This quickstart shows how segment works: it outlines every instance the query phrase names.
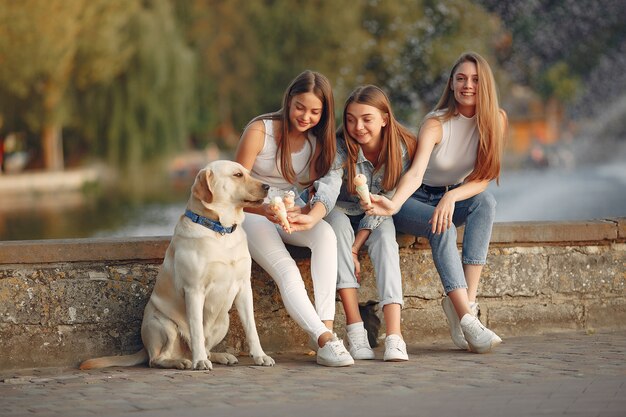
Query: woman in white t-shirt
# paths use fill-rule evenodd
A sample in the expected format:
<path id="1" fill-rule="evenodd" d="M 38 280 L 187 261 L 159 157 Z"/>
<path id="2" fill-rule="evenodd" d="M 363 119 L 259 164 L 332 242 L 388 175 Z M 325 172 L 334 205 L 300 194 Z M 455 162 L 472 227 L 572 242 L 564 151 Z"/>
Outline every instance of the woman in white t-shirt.
<path id="1" fill-rule="evenodd" d="M 503 140 L 507 124 L 506 113 L 499 107 L 493 74 L 487 61 L 477 53 L 468 52 L 461 55 L 453 66 L 445 89 L 435 109 L 426 116 L 418 135 L 418 149 L 410 169 L 402 178 L 392 199 L 372 195 L 373 202 L 367 214 L 394 215 L 395 228 L 400 232 L 429 238 L 433 259 L 446 293 L 442 305 L 450 326 L 453 342 L 460 348 L 479 353 L 488 352 L 502 341 L 496 334 L 482 325 L 478 319 L 477 290 L 480 277 L 486 259 L 495 213 L 495 199 L 486 189 L 490 181 L 499 179 Z M 457 248 L 457 227 L 465 225 L 461 258 Z"/>
<path id="2" fill-rule="evenodd" d="M 335 234 L 328 223 L 322 221 L 310 230 L 290 232 L 282 226 L 275 212 L 269 205 L 269 199 L 278 196 L 282 197 L 286 191 L 293 191 L 295 196 L 327 172 L 332 164 L 336 149 L 335 134 L 334 102 L 331 86 L 327 78 L 318 72 L 305 71 L 295 78 L 285 92 L 281 110 L 256 117 L 245 128 L 236 152 L 236 160 L 251 171 L 252 175 L 270 185 L 269 197 L 262 207 L 247 209 L 243 227 L 246 232 L 251 256 L 276 282 L 288 313 L 308 334 L 317 350 L 317 363 L 326 366 L 342 366 L 353 365 L 354 361 L 340 340 L 332 332 L 334 319 L 337 269 L 337 251 Z M 298 267 L 286 248 L 285 244 L 311 248 L 311 273 L 314 290 L 315 308 L 311 303 Z M 296 207 L 289 209 L 289 214 L 309 211 L 302 199 L 296 198 Z M 310 210 L 326 210 L 321 205 Z"/>

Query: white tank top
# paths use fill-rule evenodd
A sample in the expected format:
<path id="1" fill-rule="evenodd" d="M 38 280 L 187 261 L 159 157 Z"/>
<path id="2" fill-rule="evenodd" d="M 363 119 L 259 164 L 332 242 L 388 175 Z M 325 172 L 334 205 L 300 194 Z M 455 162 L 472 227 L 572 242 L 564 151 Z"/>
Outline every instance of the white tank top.
<path id="1" fill-rule="evenodd" d="M 266 183 L 271 187 L 268 194 L 269 199 L 280 192 L 288 190 L 293 190 L 298 195 L 302 190 L 300 184 L 291 184 L 282 175 L 279 168 L 280 163 L 277 159 L 277 145 L 274 133 L 274 124 L 272 120 L 267 119 L 263 119 L 265 130 L 264 145 L 261 151 L 257 156 L 251 171 L 252 176 Z M 308 140 L 300 150 L 291 154 L 292 161 L 294 172 L 296 173 L 298 182 L 307 182 L 309 179 L 309 173 L 310 159 L 315 149 L 315 137 L 309 132 Z"/>
<path id="2" fill-rule="evenodd" d="M 473 171 L 477 155 L 477 150 L 479 139 L 479 133 L 476 121 L 476 116 L 468 118 L 460 114 L 442 122 L 442 137 L 440 142 L 434 147 L 424 174 L 423 183 L 430 186 L 444 186 L 457 184 L 463 182 L 468 175 Z M 442 116 L 444 110 L 432 113 L 436 116 Z"/>

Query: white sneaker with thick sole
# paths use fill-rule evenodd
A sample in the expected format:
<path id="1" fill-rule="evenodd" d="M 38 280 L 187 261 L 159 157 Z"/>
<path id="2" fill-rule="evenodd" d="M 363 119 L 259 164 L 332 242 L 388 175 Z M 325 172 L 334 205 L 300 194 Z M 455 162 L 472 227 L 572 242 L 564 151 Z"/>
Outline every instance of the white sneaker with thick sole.
<path id="1" fill-rule="evenodd" d="M 445 296 L 442 301 L 442 306 L 448 322 L 449 324 L 450 334 L 453 342 L 459 349 L 466 350 L 470 348 L 461 328 L 460 321 L 457 314 L 453 304 L 451 300 L 448 296 Z"/>
<path id="2" fill-rule="evenodd" d="M 350 355 L 356 360 L 371 360 L 375 358 L 375 354 L 369 344 L 367 331 L 364 327 L 346 332 L 347 343 Z"/>
<path id="3" fill-rule="evenodd" d="M 393 334 L 386 337 L 385 344 L 384 361 L 408 361 L 408 355 L 406 349 L 406 344 L 402 338 L 399 335 Z"/>
<path id="4" fill-rule="evenodd" d="M 480 311 L 480 307 L 477 301 L 473 303 L 470 303 L 470 310 L 472 315 L 480 319 L 479 317 Z M 502 343 L 502 340 L 494 331 L 493 336 L 494 340 L 496 344 Z"/>
<path id="5" fill-rule="evenodd" d="M 501 339 L 492 331 L 487 328 L 480 322 L 478 318 L 470 314 L 465 314 L 460 321 L 461 327 L 466 340 L 469 346 L 469 350 L 475 353 L 488 353 L 496 346 L 501 343 Z"/>
<path id="6" fill-rule="evenodd" d="M 320 365 L 332 367 L 339 367 L 353 365 L 354 361 L 340 339 L 335 337 L 325 343 L 325 345 L 317 350 L 317 363 Z"/>

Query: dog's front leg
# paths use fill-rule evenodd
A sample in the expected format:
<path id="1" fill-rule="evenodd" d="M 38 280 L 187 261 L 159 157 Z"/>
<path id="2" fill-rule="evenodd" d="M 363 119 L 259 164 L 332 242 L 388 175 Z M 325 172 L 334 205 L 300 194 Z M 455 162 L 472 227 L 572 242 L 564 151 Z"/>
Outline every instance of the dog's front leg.
<path id="1" fill-rule="evenodd" d="M 256 327 L 253 308 L 253 297 L 250 282 L 248 282 L 237 295 L 235 299 L 235 305 L 246 335 L 247 341 L 250 350 L 250 354 L 253 358 L 256 365 L 272 366 L 276 363 L 272 358 L 266 355 L 261 346 Z"/>
<path id="2" fill-rule="evenodd" d="M 197 288 L 185 288 L 185 302 L 190 334 L 190 347 L 192 354 L 192 368 L 195 370 L 212 370 L 212 364 L 208 358 L 205 346 L 205 340 L 203 326 L 203 308 L 205 300 L 204 292 Z"/>

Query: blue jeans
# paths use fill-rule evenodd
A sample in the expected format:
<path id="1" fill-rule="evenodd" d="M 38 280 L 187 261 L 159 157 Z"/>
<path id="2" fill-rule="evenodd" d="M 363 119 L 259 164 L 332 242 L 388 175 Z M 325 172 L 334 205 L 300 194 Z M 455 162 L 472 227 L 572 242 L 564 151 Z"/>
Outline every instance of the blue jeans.
<path id="1" fill-rule="evenodd" d="M 486 191 L 468 199 L 456 202 L 453 217 L 453 226 L 440 234 L 431 233 L 432 226 L 428 223 L 432 216 L 435 208 L 443 196 L 444 192 L 434 194 L 425 191 L 421 186 L 405 203 L 400 210 L 394 217 L 394 222 L 397 230 L 402 233 L 428 238 L 431 247 L 433 259 L 443 285 L 446 294 L 458 288 L 467 288 L 462 264 L 485 265 L 495 212 L 496 201 L 492 194 Z M 462 247 L 462 259 L 457 248 L 457 227 L 465 225 Z"/>
<path id="2" fill-rule="evenodd" d="M 390 217 L 384 217 L 382 222 L 377 228 L 373 229 L 365 244 L 374 269 L 379 297 L 379 304 L 381 308 L 388 304 L 403 304 L 402 282 L 400 266 L 399 251 L 394 223 Z M 348 216 L 336 207 L 325 218 L 335 232 L 337 239 L 337 250 L 338 266 L 337 289 L 354 288 L 360 287 L 354 272 L 355 267 L 351 250 L 355 237 L 355 232 L 363 215 L 357 216 Z"/>

